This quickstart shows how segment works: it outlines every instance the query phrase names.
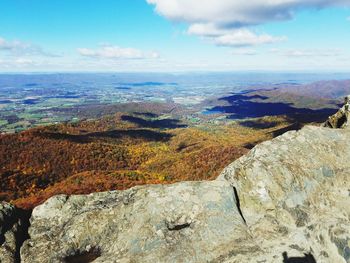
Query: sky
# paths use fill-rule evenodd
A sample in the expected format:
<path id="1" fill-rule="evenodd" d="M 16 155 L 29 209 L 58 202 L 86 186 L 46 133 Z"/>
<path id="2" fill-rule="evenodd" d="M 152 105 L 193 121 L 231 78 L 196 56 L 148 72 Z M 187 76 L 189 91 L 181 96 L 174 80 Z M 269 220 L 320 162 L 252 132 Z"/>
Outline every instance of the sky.
<path id="1" fill-rule="evenodd" d="M 251 0 L 247 1 L 235 0 L 42 0 L 0 0 L 0 72 L 140 72 L 215 71 L 311 71 L 350 72 L 350 0 Z"/>

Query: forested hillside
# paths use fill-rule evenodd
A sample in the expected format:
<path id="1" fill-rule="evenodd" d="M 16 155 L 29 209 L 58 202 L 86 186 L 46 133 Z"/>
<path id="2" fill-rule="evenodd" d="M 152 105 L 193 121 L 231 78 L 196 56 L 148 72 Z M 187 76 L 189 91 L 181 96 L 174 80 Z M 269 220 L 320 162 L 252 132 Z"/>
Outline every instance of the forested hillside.
<path id="1" fill-rule="evenodd" d="M 30 208 L 42 202 L 54 194 L 65 193 L 86 193 L 116 189 L 125 189 L 136 185 L 158 183 L 169 183 L 186 180 L 215 179 L 224 167 L 247 152 L 254 144 L 273 137 L 290 125 L 284 117 L 269 117 L 255 122 L 252 129 L 251 122 L 231 123 L 221 124 L 209 123 L 196 126 L 190 126 L 175 119 L 163 118 L 155 114 L 132 114 L 118 113 L 92 121 L 84 121 L 77 123 L 55 125 L 32 129 L 16 134 L 1 135 L 0 142 L 0 199 L 10 201 L 23 208 Z"/>

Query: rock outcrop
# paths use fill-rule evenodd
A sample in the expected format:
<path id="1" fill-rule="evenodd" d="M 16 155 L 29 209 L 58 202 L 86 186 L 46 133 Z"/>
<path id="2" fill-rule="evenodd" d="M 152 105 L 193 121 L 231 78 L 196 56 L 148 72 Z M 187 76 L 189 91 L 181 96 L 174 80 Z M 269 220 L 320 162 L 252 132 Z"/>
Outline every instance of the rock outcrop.
<path id="1" fill-rule="evenodd" d="M 350 147 L 349 143 L 350 135 L 350 130 L 335 130 L 309 126 L 297 132 L 289 132 L 271 141 L 264 142 L 256 147 L 247 155 L 239 159 L 224 170 L 219 179 L 229 182 L 237 191 L 240 198 L 240 206 L 248 227 L 264 254 L 260 259 L 269 262 L 281 262 L 281 260 L 266 259 L 266 255 L 270 255 L 274 258 L 278 258 L 284 251 L 293 255 L 300 253 L 312 253 L 317 262 L 350 262 Z"/>
<path id="2" fill-rule="evenodd" d="M 183 183 L 167 186 L 154 186 L 138 187 L 125 191 L 121 191 L 93 194 L 86 196 L 57 196 L 48 200 L 45 204 L 34 209 L 29 232 L 31 239 L 26 242 L 21 251 L 23 262 L 42 262 L 47 258 L 51 262 L 70 262 L 86 256 L 96 258 L 94 262 L 203 262 L 216 259 L 221 255 L 227 255 L 232 251 L 232 247 L 227 245 L 233 242 L 237 245 L 236 250 L 249 252 L 258 249 L 253 241 L 242 243 L 241 238 L 250 238 L 245 223 L 236 207 L 236 201 L 233 188 L 225 182 L 220 181 L 212 182 L 195 182 Z"/>
<path id="3" fill-rule="evenodd" d="M 21 261 L 26 263 L 45 262 L 218 262 L 244 262 L 289 263 L 293 262 L 350 263 L 350 129 L 335 129 L 308 126 L 299 131 L 292 131 L 255 147 L 250 152 L 227 167 L 217 180 L 209 182 L 185 182 L 172 185 L 154 185 L 137 187 L 124 191 L 116 191 L 84 195 L 68 196 L 62 195 L 53 197 L 33 210 L 29 231 L 30 239 L 26 240 L 21 248 Z"/>
<path id="4" fill-rule="evenodd" d="M 23 242 L 27 237 L 28 224 L 27 223 L 29 214 L 21 210 L 16 208 L 8 203 L 0 202 L 0 263 L 7 263 L 20 262 L 20 249 Z"/>
<path id="5" fill-rule="evenodd" d="M 322 125 L 323 127 L 334 128 L 349 128 L 350 126 L 350 96 L 349 94 L 346 98 L 345 96 L 344 105 L 337 113 L 332 116 L 330 116 L 326 122 Z"/>

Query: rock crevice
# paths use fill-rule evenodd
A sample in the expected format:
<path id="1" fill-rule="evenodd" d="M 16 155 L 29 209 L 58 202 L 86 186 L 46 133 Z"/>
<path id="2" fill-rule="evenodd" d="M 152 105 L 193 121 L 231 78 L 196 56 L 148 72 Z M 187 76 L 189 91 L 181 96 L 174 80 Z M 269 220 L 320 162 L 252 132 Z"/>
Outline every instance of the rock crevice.
<path id="1" fill-rule="evenodd" d="M 22 245 L 25 240 L 29 238 L 28 233 L 29 225 L 30 211 L 21 210 L 9 204 L 4 202 L 0 202 L 0 263 L 6 263 L 21 262 L 20 254 L 20 250 Z"/>

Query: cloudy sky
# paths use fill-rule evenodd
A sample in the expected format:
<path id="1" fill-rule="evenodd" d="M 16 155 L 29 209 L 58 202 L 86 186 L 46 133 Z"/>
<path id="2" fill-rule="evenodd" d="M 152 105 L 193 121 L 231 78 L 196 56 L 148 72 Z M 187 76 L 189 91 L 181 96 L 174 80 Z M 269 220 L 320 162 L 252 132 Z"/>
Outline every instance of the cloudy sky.
<path id="1" fill-rule="evenodd" d="M 228 71 L 256 70 L 301 71 L 350 71 L 350 0 L 149 0 L 0 0 L 0 72 L 67 71 Z"/>

